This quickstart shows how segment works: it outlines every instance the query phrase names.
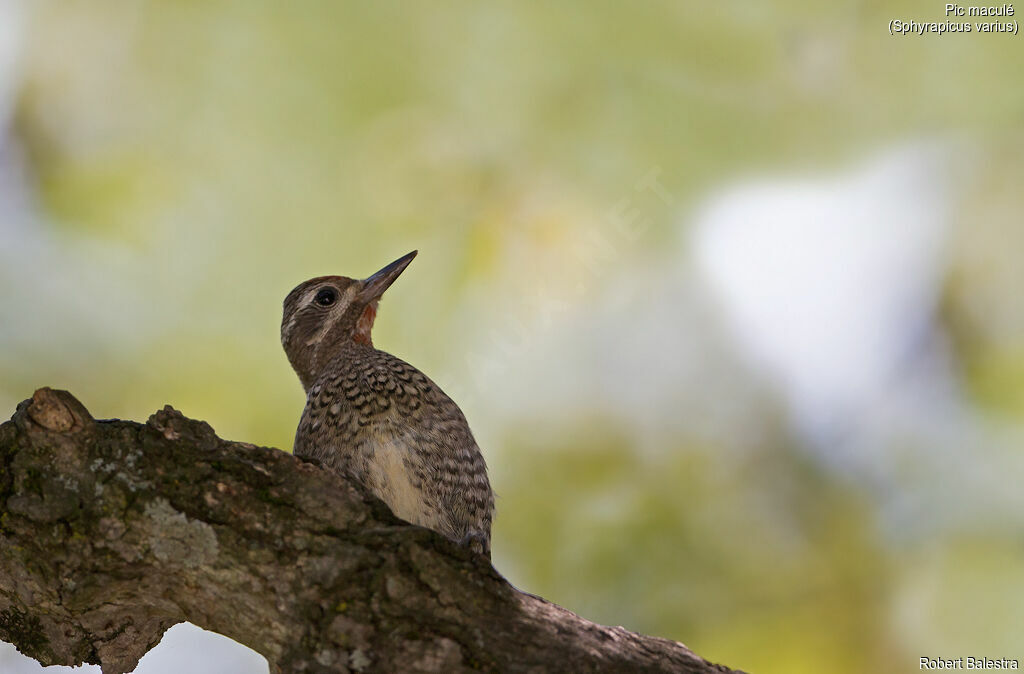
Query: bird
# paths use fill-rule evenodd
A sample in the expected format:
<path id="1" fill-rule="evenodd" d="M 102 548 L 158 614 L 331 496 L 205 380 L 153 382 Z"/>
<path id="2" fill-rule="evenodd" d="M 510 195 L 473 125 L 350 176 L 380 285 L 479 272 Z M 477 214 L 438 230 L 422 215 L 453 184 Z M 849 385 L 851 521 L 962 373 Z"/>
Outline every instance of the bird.
<path id="1" fill-rule="evenodd" d="M 489 558 L 494 499 L 484 459 L 462 411 L 430 378 L 402 359 L 374 347 L 371 334 L 381 297 L 418 253 L 413 250 L 364 279 L 322 275 L 300 283 L 284 299 L 281 335 L 283 348 L 306 393 L 307 401 L 296 432 L 293 454 L 316 462 L 359 483 L 388 506 L 397 517 L 436 532 Z"/>

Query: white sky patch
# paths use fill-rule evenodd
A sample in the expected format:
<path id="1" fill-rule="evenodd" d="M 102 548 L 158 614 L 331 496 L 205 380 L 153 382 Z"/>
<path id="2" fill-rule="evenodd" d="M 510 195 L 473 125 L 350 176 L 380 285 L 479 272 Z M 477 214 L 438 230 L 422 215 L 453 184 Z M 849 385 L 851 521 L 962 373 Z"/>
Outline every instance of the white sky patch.
<path id="1" fill-rule="evenodd" d="M 924 536 L 937 529 L 970 528 L 982 521 L 997 527 L 1020 521 L 1024 497 L 1012 476 L 1022 474 L 1021 428 L 1002 428 L 976 411 L 961 389 L 945 334 L 935 314 L 947 266 L 947 242 L 958 182 L 951 178 L 969 168 L 967 148 L 935 145 L 910 145 L 880 155 L 851 171 L 834 176 L 753 181 L 723 190 L 696 213 L 690 241 L 696 266 L 737 347 L 755 371 L 771 383 L 788 406 L 793 424 L 817 459 L 871 492 L 880 506 L 885 530 L 900 539 Z M 948 498 L 954 487 L 959 499 Z"/>
<path id="2" fill-rule="evenodd" d="M 25 33 L 24 29 L 27 19 L 25 3 L 20 0 L 0 0 L 0 131 L 5 131 L 14 108 L 15 95 L 19 82 L 20 69 L 19 65 Z"/>
<path id="3" fill-rule="evenodd" d="M 256 652 L 226 637 L 204 630 L 189 623 L 181 623 L 170 628 L 164 635 L 160 643 L 142 658 L 133 674 L 178 674 L 185 671 L 191 674 L 266 674 L 269 670 L 267 661 Z M 18 653 L 13 645 L 0 642 L 0 672 L 11 674 L 100 674 L 100 666 L 86 665 L 78 667 L 54 666 L 45 668 L 34 660 Z"/>
<path id="4" fill-rule="evenodd" d="M 935 147 L 916 146 L 885 154 L 846 174 L 821 178 L 767 179 L 730 188 L 711 198 L 695 217 L 693 244 L 697 267 L 715 297 L 734 338 L 754 366 L 770 377 L 791 407 L 797 427 L 814 438 L 826 438 L 861 417 L 899 385 L 925 351 L 934 348 L 934 315 L 946 262 L 943 252 L 950 212 L 944 173 L 946 155 Z"/>

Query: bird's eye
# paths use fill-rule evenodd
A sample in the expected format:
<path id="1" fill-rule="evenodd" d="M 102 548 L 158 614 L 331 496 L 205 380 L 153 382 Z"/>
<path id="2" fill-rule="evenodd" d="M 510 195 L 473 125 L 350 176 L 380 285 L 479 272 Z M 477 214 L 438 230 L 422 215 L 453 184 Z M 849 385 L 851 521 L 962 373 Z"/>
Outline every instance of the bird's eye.
<path id="1" fill-rule="evenodd" d="M 332 288 L 326 287 L 328 288 L 323 288 L 318 291 L 314 299 L 316 303 L 322 306 L 331 306 L 337 299 L 337 292 Z"/>

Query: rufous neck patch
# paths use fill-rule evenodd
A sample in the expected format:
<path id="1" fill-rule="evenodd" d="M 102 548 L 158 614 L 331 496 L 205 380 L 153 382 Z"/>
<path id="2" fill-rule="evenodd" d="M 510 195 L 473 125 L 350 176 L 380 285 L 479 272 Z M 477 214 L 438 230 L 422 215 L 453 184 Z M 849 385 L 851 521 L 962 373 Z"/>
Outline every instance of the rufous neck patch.
<path id="1" fill-rule="evenodd" d="M 376 299 L 366 306 L 356 324 L 356 328 L 352 339 L 357 343 L 364 344 L 372 346 L 371 333 L 377 311 L 378 301 Z"/>

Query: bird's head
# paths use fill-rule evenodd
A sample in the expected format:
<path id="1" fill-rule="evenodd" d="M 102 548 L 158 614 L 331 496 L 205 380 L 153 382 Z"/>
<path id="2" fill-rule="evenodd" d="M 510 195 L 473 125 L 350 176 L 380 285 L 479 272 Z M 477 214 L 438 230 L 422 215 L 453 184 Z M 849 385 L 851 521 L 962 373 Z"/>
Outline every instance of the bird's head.
<path id="1" fill-rule="evenodd" d="M 322 276 L 305 281 L 292 290 L 284 301 L 281 329 L 281 341 L 288 358 L 307 391 L 322 370 L 342 346 L 352 343 L 372 345 L 371 332 L 379 300 L 384 292 L 404 270 L 416 255 L 418 251 L 412 251 L 363 280 L 339 276 Z"/>

